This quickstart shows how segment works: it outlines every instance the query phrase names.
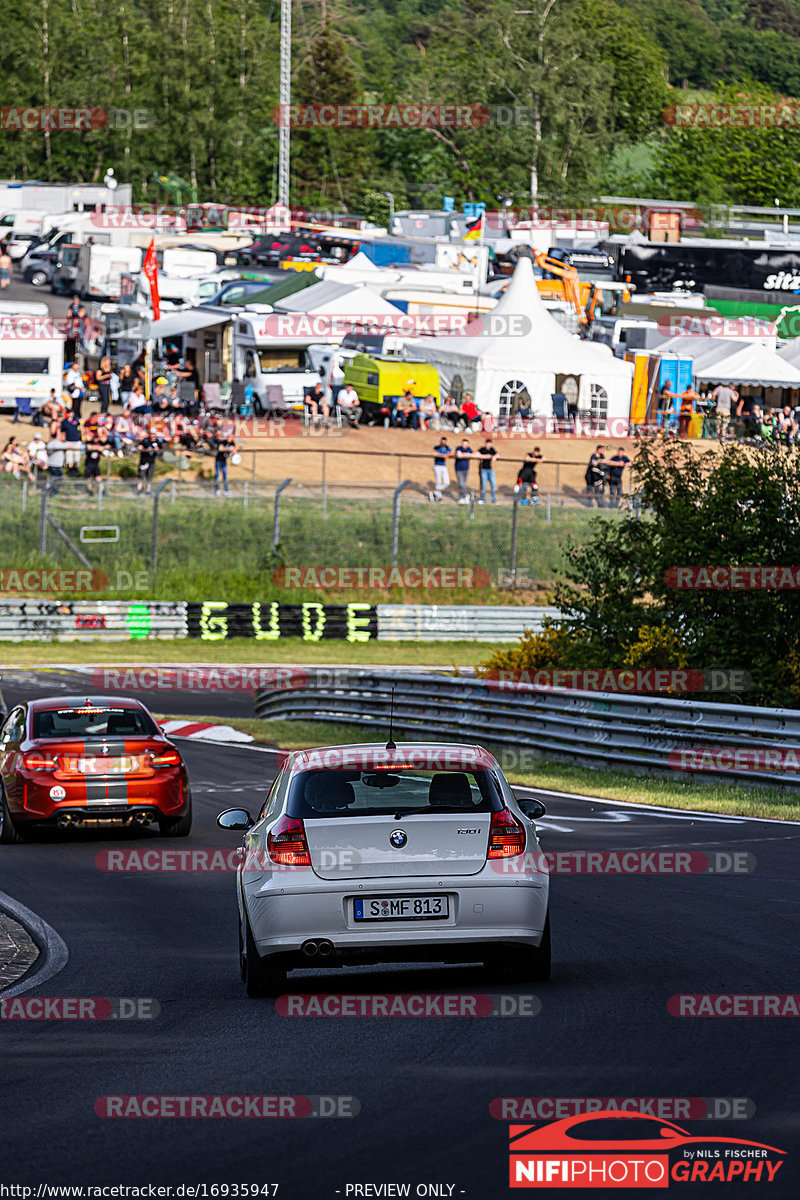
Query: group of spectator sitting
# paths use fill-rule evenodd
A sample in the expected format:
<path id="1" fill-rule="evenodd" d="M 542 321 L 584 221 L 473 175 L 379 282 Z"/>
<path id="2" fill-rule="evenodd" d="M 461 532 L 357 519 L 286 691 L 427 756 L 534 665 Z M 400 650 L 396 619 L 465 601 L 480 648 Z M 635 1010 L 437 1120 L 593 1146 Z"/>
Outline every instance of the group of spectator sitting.
<path id="1" fill-rule="evenodd" d="M 463 402 L 459 404 L 447 393 L 439 404 L 433 393 L 422 396 L 414 396 L 415 380 L 409 379 L 405 391 L 388 407 L 382 408 L 383 421 L 387 426 L 415 430 L 466 429 L 490 433 L 496 424 L 490 414 L 481 412 L 470 393 L 466 393 Z M 351 384 L 346 384 L 336 392 L 335 397 L 319 382 L 305 394 L 306 414 L 315 425 L 330 424 L 331 413 L 336 411 L 355 428 L 359 423 L 364 412 L 357 393 Z"/>

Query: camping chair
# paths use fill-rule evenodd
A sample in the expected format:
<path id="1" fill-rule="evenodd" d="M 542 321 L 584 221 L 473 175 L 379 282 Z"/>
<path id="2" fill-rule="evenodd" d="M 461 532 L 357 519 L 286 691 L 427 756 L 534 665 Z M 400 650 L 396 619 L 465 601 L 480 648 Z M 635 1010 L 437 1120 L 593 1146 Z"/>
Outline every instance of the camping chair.
<path id="1" fill-rule="evenodd" d="M 284 418 L 291 415 L 291 411 L 285 399 L 282 385 L 267 385 L 267 399 L 268 415 L 271 417 L 279 417 Z"/>
<path id="2" fill-rule="evenodd" d="M 12 423 L 18 423 L 20 416 L 32 416 L 34 411 L 30 397 L 16 397 L 16 410 Z"/>
<path id="3" fill-rule="evenodd" d="M 221 389 L 219 383 L 205 383 L 203 386 L 203 397 L 207 410 L 220 409 L 223 407 L 221 400 Z"/>
<path id="4" fill-rule="evenodd" d="M 233 381 L 231 385 L 229 405 L 229 411 L 236 415 L 245 416 L 243 410 L 245 406 L 246 396 L 245 386 L 243 382 L 239 381 Z"/>

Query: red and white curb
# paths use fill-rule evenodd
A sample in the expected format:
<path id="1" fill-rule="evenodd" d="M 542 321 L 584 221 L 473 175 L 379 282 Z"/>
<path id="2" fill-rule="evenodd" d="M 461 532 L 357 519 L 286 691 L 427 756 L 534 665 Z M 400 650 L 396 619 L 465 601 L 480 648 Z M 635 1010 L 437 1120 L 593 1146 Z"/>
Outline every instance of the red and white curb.
<path id="1" fill-rule="evenodd" d="M 255 740 L 253 736 L 235 729 L 228 725 L 203 722 L 188 722 L 176 720 L 160 722 L 162 730 L 169 736 L 188 738 L 194 740 L 221 742 L 249 743 Z"/>

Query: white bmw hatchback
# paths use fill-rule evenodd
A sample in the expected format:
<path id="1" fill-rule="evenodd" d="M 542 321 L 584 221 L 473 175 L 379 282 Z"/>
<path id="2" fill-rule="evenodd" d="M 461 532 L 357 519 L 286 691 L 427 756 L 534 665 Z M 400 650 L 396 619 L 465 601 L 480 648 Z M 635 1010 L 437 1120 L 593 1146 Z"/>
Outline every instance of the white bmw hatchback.
<path id="1" fill-rule="evenodd" d="M 390 962 L 483 962 L 507 980 L 545 980 L 550 972 L 549 875 L 533 821 L 546 811 L 539 800 L 517 801 L 495 757 L 478 746 L 428 743 L 391 743 L 333 747 L 294 752 L 287 757 L 256 819 L 243 809 L 225 810 L 217 819 L 221 828 L 247 831 L 237 876 L 241 972 L 250 996 L 276 995 L 285 987 L 288 969 Z"/>

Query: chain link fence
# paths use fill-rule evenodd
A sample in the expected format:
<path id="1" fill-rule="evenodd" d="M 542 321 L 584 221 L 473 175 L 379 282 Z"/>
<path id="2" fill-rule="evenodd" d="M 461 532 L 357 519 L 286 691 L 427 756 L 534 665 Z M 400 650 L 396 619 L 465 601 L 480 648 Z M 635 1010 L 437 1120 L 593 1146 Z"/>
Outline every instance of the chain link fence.
<path id="1" fill-rule="evenodd" d="M 229 495 L 216 495 L 209 481 L 158 480 L 153 495 L 136 494 L 133 482 L 113 477 L 101 481 L 89 495 L 84 480 L 65 478 L 57 489 L 24 481 L 0 481 L 0 498 L 5 518 L 0 525 L 0 568 L 85 566 L 108 574 L 110 590 L 120 596 L 145 592 L 153 598 L 198 599 L 219 592 L 220 581 L 253 593 L 269 581 L 284 588 L 315 589 L 378 586 L 389 576 L 366 576 L 363 570 L 426 568 L 429 587 L 498 588 L 549 588 L 564 574 L 567 535 L 579 537 L 593 516 L 620 514 L 630 503 L 602 496 L 576 497 L 549 493 L 524 506 L 515 495 L 499 495 L 496 503 L 479 504 L 474 492 L 463 505 L 450 498 L 433 504 L 421 484 L 411 482 L 326 486 L 288 477 L 277 484 L 231 482 Z M 425 579 L 412 585 L 425 591 Z"/>

